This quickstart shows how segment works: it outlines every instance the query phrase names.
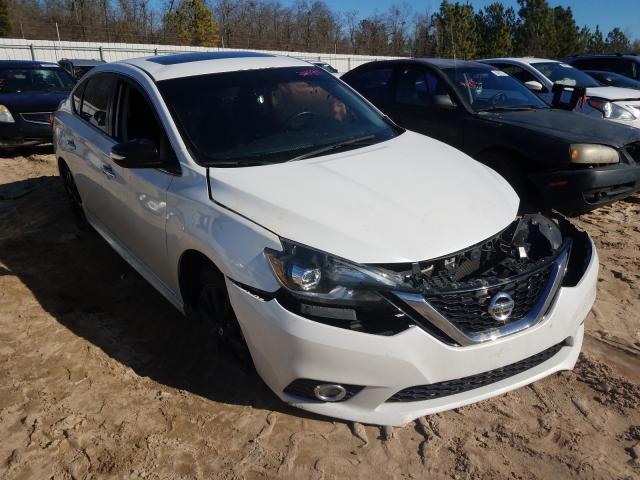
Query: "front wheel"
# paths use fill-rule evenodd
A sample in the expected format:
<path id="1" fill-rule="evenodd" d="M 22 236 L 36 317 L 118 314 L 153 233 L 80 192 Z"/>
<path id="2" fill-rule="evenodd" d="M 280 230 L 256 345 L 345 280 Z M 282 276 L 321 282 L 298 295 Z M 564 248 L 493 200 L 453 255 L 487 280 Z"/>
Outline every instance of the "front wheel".
<path id="1" fill-rule="evenodd" d="M 208 332 L 216 337 L 220 346 L 228 350 L 245 366 L 251 365 L 251 356 L 238 321 L 232 309 L 223 275 L 210 269 L 206 269 L 200 273 L 200 291 L 190 316 L 203 325 Z"/>

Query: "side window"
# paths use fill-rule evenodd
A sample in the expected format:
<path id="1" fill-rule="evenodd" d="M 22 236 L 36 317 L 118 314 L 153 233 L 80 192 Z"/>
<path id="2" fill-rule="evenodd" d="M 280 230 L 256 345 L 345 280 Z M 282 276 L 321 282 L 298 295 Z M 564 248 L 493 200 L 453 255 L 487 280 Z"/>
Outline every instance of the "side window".
<path id="1" fill-rule="evenodd" d="M 163 131 L 155 115 L 152 107 L 142 93 L 136 88 L 128 84 L 124 84 L 122 99 L 119 111 L 118 126 L 118 138 L 123 141 L 127 141 L 137 139 L 147 139 L 152 141 L 159 146 L 163 135 Z"/>
<path id="2" fill-rule="evenodd" d="M 383 68 L 381 69 L 370 69 L 358 74 L 351 79 L 349 83 L 354 88 L 366 98 L 374 104 L 379 105 L 389 102 L 392 72 L 392 68 Z"/>
<path id="3" fill-rule="evenodd" d="M 73 108 L 75 113 L 80 114 L 82 96 L 87 83 L 86 81 L 81 83 L 74 89 L 73 94 Z"/>
<path id="4" fill-rule="evenodd" d="M 432 106 L 436 104 L 435 100 L 437 96 L 448 96 L 451 98 L 445 83 L 432 72 L 423 68 L 410 67 L 402 70 L 399 75 L 397 85 L 395 97 L 395 103 L 404 105 L 423 106 Z"/>
<path id="5" fill-rule="evenodd" d="M 632 78 L 636 78 L 636 66 L 634 62 L 627 60 L 622 59 L 616 61 L 616 65 L 614 71 L 622 75 Z"/>
<path id="6" fill-rule="evenodd" d="M 515 78 L 523 83 L 530 81 L 537 81 L 534 75 L 519 66 L 507 64 L 495 65 L 509 75 Z"/>
<path id="7" fill-rule="evenodd" d="M 108 135 L 110 134 L 109 121 L 109 106 L 118 81 L 114 75 L 99 75 L 89 79 L 84 90 L 83 98 L 80 109 L 80 116 L 87 121 L 101 130 Z"/>

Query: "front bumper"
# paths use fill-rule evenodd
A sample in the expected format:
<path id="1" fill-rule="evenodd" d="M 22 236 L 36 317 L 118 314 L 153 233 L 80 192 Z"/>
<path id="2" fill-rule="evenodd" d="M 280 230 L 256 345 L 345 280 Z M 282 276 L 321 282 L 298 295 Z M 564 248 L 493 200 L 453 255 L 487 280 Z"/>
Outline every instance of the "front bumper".
<path id="1" fill-rule="evenodd" d="M 545 206 L 552 208 L 565 214 L 580 214 L 624 198 L 640 190 L 640 166 L 634 163 L 587 169 L 574 169 L 532 174 L 529 178 L 541 196 Z"/>
<path id="2" fill-rule="evenodd" d="M 23 120 L 18 113 L 13 116 L 16 120 L 15 123 L 0 123 L 0 148 L 8 148 L 24 146 L 30 146 L 52 142 L 52 129 L 49 124 L 29 122 Z"/>
<path id="3" fill-rule="evenodd" d="M 227 285 L 231 301 L 252 355 L 257 371 L 270 388 L 285 402 L 315 413 L 365 423 L 400 426 L 418 417 L 462 406 L 495 396 L 523 386 L 560 370 L 572 369 L 580 352 L 584 330 L 583 323 L 595 299 L 598 268 L 598 258 L 594 249 L 584 276 L 575 287 L 562 287 L 552 308 L 541 322 L 526 330 L 497 340 L 466 347 L 457 347 L 445 345 L 419 327 L 412 327 L 396 335 L 388 337 L 350 331 L 329 326 L 306 319 L 288 311 L 275 300 L 264 300 L 229 281 Z M 461 393 L 430 400 L 406 402 L 387 402 L 393 395 L 406 388 L 468 377 L 516 363 L 563 342 L 562 348 L 549 359 L 523 372 L 494 383 Z M 295 379 L 317 379 L 323 382 L 365 386 L 361 391 L 345 401 L 332 403 L 306 400 L 284 393 L 284 389 Z"/>

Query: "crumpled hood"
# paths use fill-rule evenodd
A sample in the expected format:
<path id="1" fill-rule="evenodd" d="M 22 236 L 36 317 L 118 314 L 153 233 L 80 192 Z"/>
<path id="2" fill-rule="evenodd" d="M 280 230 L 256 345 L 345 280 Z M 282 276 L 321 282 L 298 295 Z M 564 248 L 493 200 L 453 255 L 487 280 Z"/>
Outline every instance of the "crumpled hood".
<path id="1" fill-rule="evenodd" d="M 530 142 L 536 142 L 536 136 L 542 134 L 554 137 L 569 144 L 574 143 L 595 143 L 619 148 L 631 143 L 640 141 L 640 130 L 614 122 L 603 122 L 601 118 L 584 115 L 577 115 L 572 111 L 548 108 L 536 110 L 510 111 L 482 114 L 482 118 L 505 124 L 523 127 L 531 131 Z"/>
<path id="2" fill-rule="evenodd" d="M 48 112 L 55 111 L 60 103 L 68 97 L 69 92 L 63 93 L 39 93 L 26 92 L 22 93 L 10 93 L 0 94 L 0 104 L 7 106 L 11 111 L 18 112 Z"/>
<path id="3" fill-rule="evenodd" d="M 590 97 L 596 97 L 613 101 L 634 99 L 636 100 L 640 100 L 640 90 L 609 86 L 604 86 L 602 87 L 593 87 L 587 89 L 587 95 Z"/>
<path id="4" fill-rule="evenodd" d="M 410 132 L 406 132 L 392 140 L 356 150 L 288 163 L 253 167 L 209 169 L 211 193 L 215 201 L 259 224 L 280 236 L 359 263 L 390 263 L 426 260 L 443 256 L 475 244 L 501 231 L 515 218 L 519 202 L 517 195 L 502 177 L 454 148 L 433 139 Z"/>

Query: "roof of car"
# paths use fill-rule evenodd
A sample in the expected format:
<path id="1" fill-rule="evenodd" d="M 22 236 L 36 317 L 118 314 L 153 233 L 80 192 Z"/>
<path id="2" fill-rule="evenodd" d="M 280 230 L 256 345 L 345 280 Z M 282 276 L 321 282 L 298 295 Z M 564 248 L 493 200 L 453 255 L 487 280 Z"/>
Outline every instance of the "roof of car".
<path id="1" fill-rule="evenodd" d="M 240 51 L 213 51 L 209 52 L 174 54 L 131 59 L 120 62 L 138 67 L 146 72 L 157 81 L 165 80 L 174 78 L 235 71 L 285 67 L 310 66 L 310 63 L 291 57 L 268 54 L 262 52 Z"/>
<path id="2" fill-rule="evenodd" d="M 440 69 L 463 67 L 478 67 L 491 68 L 490 66 L 473 61 L 451 59 L 432 57 L 414 57 L 416 58 L 398 59 L 375 62 L 369 62 L 372 63 L 387 63 L 391 64 L 398 63 L 418 63 L 427 64 Z"/>
<path id="3" fill-rule="evenodd" d="M 635 60 L 640 61 L 640 54 L 636 53 L 599 53 L 601 54 L 596 54 L 574 55 L 568 57 L 568 60 L 586 59 L 593 58 L 620 58 L 631 59 Z"/>
<path id="4" fill-rule="evenodd" d="M 32 61 L 20 60 L 0 60 L 0 68 L 27 68 L 50 67 L 59 67 L 57 64 L 49 62 Z"/>
<path id="5" fill-rule="evenodd" d="M 548 59 L 533 57 L 507 57 L 503 58 L 491 58 L 479 60 L 482 62 L 494 62 L 507 61 L 527 64 L 544 63 L 562 63 L 556 60 Z"/>
<path id="6" fill-rule="evenodd" d="M 99 65 L 105 63 L 103 60 L 93 59 L 65 59 L 67 58 L 59 60 L 62 61 L 71 62 L 73 65 L 78 66 L 94 66 Z"/>

